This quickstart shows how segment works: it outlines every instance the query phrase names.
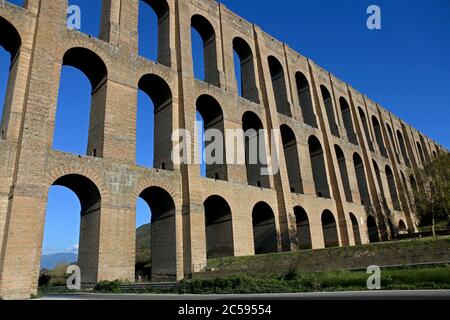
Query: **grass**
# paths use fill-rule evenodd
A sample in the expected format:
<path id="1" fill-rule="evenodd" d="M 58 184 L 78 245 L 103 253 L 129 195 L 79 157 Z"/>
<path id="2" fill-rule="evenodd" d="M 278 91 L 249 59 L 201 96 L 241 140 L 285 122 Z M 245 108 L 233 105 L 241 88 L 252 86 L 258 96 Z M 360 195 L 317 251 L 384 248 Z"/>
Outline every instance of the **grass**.
<path id="1" fill-rule="evenodd" d="M 309 292 L 332 291 L 348 291 L 367 290 L 367 280 L 370 275 L 365 272 L 337 271 L 310 273 L 299 270 L 293 270 L 283 276 L 278 278 L 274 278 L 269 274 L 250 277 L 245 275 L 226 278 L 209 280 L 207 279 L 200 279 L 190 282 L 183 293 L 204 294 L 238 294 L 261 293 L 286 293 Z M 441 289 L 450 289 L 450 266 L 445 266 L 441 267 L 416 268 L 398 269 L 381 269 L 381 288 L 384 290 L 408 290 Z"/>
<path id="2" fill-rule="evenodd" d="M 169 293 L 176 294 L 244 294 L 267 293 L 289 293 L 312 292 L 355 291 L 367 290 L 367 280 L 370 275 L 365 272 L 357 271 L 305 272 L 301 270 L 292 270 L 278 278 L 269 273 L 250 276 L 244 274 L 226 278 L 187 280 L 182 281 L 177 288 L 169 289 L 149 289 L 143 290 L 121 289 L 119 281 L 102 281 L 94 288 L 93 292 L 110 293 L 150 293 L 165 294 Z M 440 289 L 450 289 L 450 265 L 435 267 L 381 269 L 381 290 L 417 290 Z M 43 293 L 52 293 L 51 289 Z"/>

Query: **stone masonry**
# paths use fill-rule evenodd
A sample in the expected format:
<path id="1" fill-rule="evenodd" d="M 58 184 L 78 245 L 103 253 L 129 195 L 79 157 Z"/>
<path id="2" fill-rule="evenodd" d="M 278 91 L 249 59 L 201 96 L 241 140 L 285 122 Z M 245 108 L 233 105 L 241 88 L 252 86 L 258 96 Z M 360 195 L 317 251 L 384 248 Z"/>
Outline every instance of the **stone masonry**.
<path id="1" fill-rule="evenodd" d="M 1 126 L 0 155 L 0 298 L 26 298 L 37 292 L 37 288 L 48 190 L 51 185 L 66 186 L 77 195 L 81 204 L 79 263 L 84 283 L 118 279 L 131 281 L 135 280 L 135 207 L 138 196 L 146 200 L 152 211 L 152 277 L 154 281 L 179 280 L 203 269 L 208 258 L 229 255 L 238 256 L 330 246 L 348 246 L 389 239 L 400 233 L 416 231 L 417 219 L 412 204 L 416 170 L 444 149 L 440 146 L 335 76 L 213 0 L 145 0 L 158 16 L 158 62 L 138 56 L 138 22 L 139 0 L 103 0 L 100 36 L 96 38 L 66 28 L 67 0 L 27 0 L 22 8 L 0 0 L 0 45 L 11 53 L 11 67 Z M 259 165 L 208 165 L 206 177 L 201 177 L 199 165 L 174 163 L 171 159 L 173 130 L 183 128 L 193 131 L 197 111 L 201 113 L 206 128 L 227 129 L 281 129 L 280 171 L 274 176 L 261 176 Z M 65 64 L 83 71 L 92 84 L 91 115 L 86 156 L 53 151 L 52 145 L 61 69 Z M 150 95 L 155 107 L 154 169 L 136 166 L 136 110 L 138 89 Z M 204 42 L 205 81 L 194 80 L 191 44 L 191 26 L 199 32 Z M 247 150 L 250 139 L 264 139 L 267 153 L 275 154 L 264 134 L 255 134 L 237 142 Z M 242 90 L 237 89 L 233 51 L 240 57 Z"/>

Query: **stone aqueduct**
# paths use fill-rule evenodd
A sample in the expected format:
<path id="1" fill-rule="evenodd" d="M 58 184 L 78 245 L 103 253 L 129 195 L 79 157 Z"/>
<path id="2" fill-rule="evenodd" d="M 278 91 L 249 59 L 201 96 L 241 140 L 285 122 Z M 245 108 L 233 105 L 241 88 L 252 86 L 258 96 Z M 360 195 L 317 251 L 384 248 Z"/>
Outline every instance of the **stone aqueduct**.
<path id="1" fill-rule="evenodd" d="M 145 0 L 154 10 L 158 18 L 158 62 L 138 56 L 138 18 L 139 0 L 103 0 L 100 36 L 96 38 L 66 28 L 67 0 L 27 0 L 22 8 L 0 0 L 0 43 L 11 55 L 11 67 L 1 126 L 0 157 L 0 296 L 4 298 L 22 298 L 36 292 L 48 190 L 51 185 L 66 186 L 77 195 L 81 204 L 81 220 L 79 258 L 84 283 L 120 279 L 133 281 L 135 276 L 135 209 L 137 197 L 142 197 L 152 209 L 153 280 L 180 279 L 204 268 L 208 258 L 229 255 L 237 256 L 331 246 L 347 246 L 388 239 L 400 232 L 414 232 L 417 221 L 412 205 L 416 170 L 443 148 L 350 86 L 213 0 Z M 196 111 L 202 114 L 207 128 L 281 129 L 280 172 L 273 176 L 261 176 L 257 165 L 234 165 L 208 166 L 206 177 L 201 177 L 199 165 L 175 165 L 171 159 L 171 132 L 177 128 L 193 129 Z M 61 69 L 63 65 L 73 66 L 85 73 L 93 86 L 87 155 L 81 156 L 51 150 Z M 155 145 L 154 170 L 135 165 L 137 91 L 147 92 L 155 106 Z M 191 45 L 191 28 L 197 29 L 204 42 L 205 80 L 194 79 Z M 233 52 L 239 56 L 243 90 L 237 89 Z"/>

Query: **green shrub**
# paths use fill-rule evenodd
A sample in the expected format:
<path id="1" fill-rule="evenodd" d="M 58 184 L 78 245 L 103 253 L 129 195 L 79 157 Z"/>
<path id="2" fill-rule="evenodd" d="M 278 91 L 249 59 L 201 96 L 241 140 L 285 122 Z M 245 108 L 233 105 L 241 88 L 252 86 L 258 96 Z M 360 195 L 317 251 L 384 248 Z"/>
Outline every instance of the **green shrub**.
<path id="1" fill-rule="evenodd" d="M 119 280 L 115 280 L 113 281 L 101 281 L 96 284 L 94 288 L 94 291 L 104 292 L 119 293 L 120 291 L 120 284 L 121 284 Z"/>

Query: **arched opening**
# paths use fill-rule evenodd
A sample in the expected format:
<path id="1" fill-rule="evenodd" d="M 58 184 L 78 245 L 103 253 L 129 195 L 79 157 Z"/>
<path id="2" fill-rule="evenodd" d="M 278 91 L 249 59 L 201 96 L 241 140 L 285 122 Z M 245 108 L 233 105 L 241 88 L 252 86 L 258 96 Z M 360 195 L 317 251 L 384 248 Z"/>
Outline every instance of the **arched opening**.
<path id="1" fill-rule="evenodd" d="M 420 137 L 420 143 L 422 147 L 423 154 L 424 156 L 425 162 L 429 162 L 430 160 L 430 156 L 429 152 L 427 148 L 427 142 L 426 144 L 425 139 L 421 134 Z"/>
<path id="2" fill-rule="evenodd" d="M 394 209 L 399 211 L 401 210 L 397 191 L 394 176 L 392 171 L 390 167 L 386 166 L 385 168 L 387 179 L 389 189 Z"/>
<path id="3" fill-rule="evenodd" d="M 374 149 L 372 140 L 370 136 L 370 132 L 367 120 L 365 113 L 360 106 L 358 109 L 360 116 L 363 128 L 368 145 L 369 148 L 373 153 Z"/>
<path id="4" fill-rule="evenodd" d="M 433 157 L 436 158 L 437 156 L 437 155 L 436 151 L 432 151 Z"/>
<path id="5" fill-rule="evenodd" d="M 364 165 L 362 160 L 358 153 L 354 153 L 353 158 L 355 173 L 357 180 L 358 188 L 360 195 L 361 200 L 361 204 L 367 206 L 371 205 L 371 201 L 369 192 L 366 178 Z"/>
<path id="6" fill-rule="evenodd" d="M 147 272 L 151 269 L 151 281 L 168 281 L 176 279 L 176 234 L 175 215 L 176 213 L 175 204 L 170 194 L 160 187 L 150 187 L 142 191 L 139 196 L 147 204 L 150 209 L 151 215 L 150 226 L 147 227 L 148 232 L 141 241 L 146 241 L 147 246 L 151 249 L 150 256 L 150 261 L 145 264 Z M 136 270 L 137 275 L 140 270 Z"/>
<path id="7" fill-rule="evenodd" d="M 329 125 L 332 135 L 339 137 L 339 129 L 337 125 L 336 120 L 333 103 L 331 95 L 327 88 L 325 86 L 321 85 L 320 87 L 323 101 L 325 108 L 328 120 Z"/>
<path id="8" fill-rule="evenodd" d="M 224 119 L 222 109 L 218 102 L 212 97 L 208 95 L 201 95 L 196 102 L 196 109 L 198 114 L 198 118 L 203 127 L 201 131 L 204 133 L 197 139 L 199 146 L 202 146 L 202 161 L 207 170 L 204 173 L 206 177 L 218 180 L 227 180 L 228 176 L 225 155 L 225 143 L 224 139 L 225 135 L 224 124 Z"/>
<path id="9" fill-rule="evenodd" d="M 200 15 L 194 15 L 191 19 L 191 29 L 192 53 L 194 72 L 194 76 L 198 79 L 215 86 L 220 86 L 219 75 L 217 65 L 217 57 L 216 36 L 214 28 L 206 18 Z"/>
<path id="10" fill-rule="evenodd" d="M 408 233 L 408 232 L 405 222 L 403 220 L 399 220 L 399 234 L 404 234 Z"/>
<path id="11" fill-rule="evenodd" d="M 321 145 L 319 141 L 315 136 L 311 136 L 308 141 L 310 157 L 311 165 L 316 193 L 317 197 L 330 198 L 330 194 L 327 175 L 323 150 Z"/>
<path id="12" fill-rule="evenodd" d="M 345 156 L 341 148 L 337 145 L 335 145 L 335 151 L 339 167 L 339 170 L 341 177 L 344 190 L 346 199 L 347 202 L 351 202 L 353 201 L 352 196 L 348 174 Z"/>
<path id="13" fill-rule="evenodd" d="M 253 102 L 260 103 L 258 90 L 256 84 L 256 78 L 254 64 L 254 60 L 252 50 L 246 41 L 239 37 L 235 37 L 233 41 L 234 58 L 235 74 L 238 90 L 239 95 L 244 98 Z"/>
<path id="14" fill-rule="evenodd" d="M 331 211 L 327 210 L 325 210 L 322 214 L 321 219 L 323 234 L 325 248 L 339 246 L 339 240 L 337 230 L 336 222 L 334 216 Z"/>
<path id="15" fill-rule="evenodd" d="M 294 209 L 294 213 L 296 220 L 297 234 L 298 246 L 299 250 L 310 249 L 312 248 L 311 234 L 309 220 L 306 212 L 301 206 L 296 206 Z"/>
<path id="16" fill-rule="evenodd" d="M 317 128 L 317 120 L 314 111 L 309 83 L 306 77 L 300 72 L 296 72 L 296 78 L 297 92 L 301 110 L 302 112 L 304 123 L 312 127 Z"/>
<path id="17" fill-rule="evenodd" d="M 24 4 L 25 4 L 25 0 L 7 0 L 5 1 L 13 4 L 19 7 L 25 7 Z"/>
<path id="18" fill-rule="evenodd" d="M 171 138 L 173 129 L 172 116 L 173 110 L 171 89 L 163 79 L 156 75 L 150 74 L 146 74 L 140 80 L 138 84 L 139 89 L 136 125 L 136 163 L 140 165 L 166 170 L 173 170 L 173 164 L 171 155 L 172 149 L 172 142 Z"/>
<path id="19" fill-rule="evenodd" d="M 362 244 L 361 239 L 359 227 L 357 219 L 353 213 L 349 213 L 352 225 L 353 234 L 354 236 L 355 245 L 360 245 Z"/>
<path id="20" fill-rule="evenodd" d="M 287 96 L 287 91 L 284 72 L 282 64 L 280 63 L 278 59 L 272 56 L 268 56 L 268 63 L 271 77 L 273 92 L 278 113 L 288 116 L 292 116 Z"/>
<path id="21" fill-rule="evenodd" d="M 278 252 L 276 227 L 274 214 L 271 208 L 267 203 L 263 202 L 259 202 L 254 206 L 252 213 L 252 219 L 254 242 L 255 254 L 264 254 L 269 253 Z"/>
<path id="22" fill-rule="evenodd" d="M 261 171 L 266 161 L 267 157 L 263 127 L 262 123 L 258 116 L 252 112 L 246 112 L 243 116 L 242 121 L 244 134 L 246 169 L 248 185 L 264 188 L 270 188 L 270 183 L 267 175 L 263 175 Z"/>
<path id="23" fill-rule="evenodd" d="M 166 0 L 139 0 L 139 28 L 138 32 L 139 48 L 139 55 L 151 60 L 156 61 L 161 64 L 169 67 L 171 66 L 170 47 L 170 14 L 169 7 Z"/>
<path id="24" fill-rule="evenodd" d="M 410 160 L 407 154 L 405 142 L 403 136 L 399 130 L 397 130 L 397 137 L 399 142 L 400 148 L 402 155 L 403 158 L 407 167 L 410 167 Z"/>
<path id="25" fill-rule="evenodd" d="M 286 165 L 289 181 L 291 192 L 298 193 L 303 193 L 303 187 L 301 175 L 297 144 L 296 138 L 294 133 L 291 128 L 286 125 L 281 125 L 280 129 L 281 133 Z"/>
<path id="26" fill-rule="evenodd" d="M 381 198 L 383 203 L 385 207 L 387 207 L 387 203 L 383 185 L 379 168 L 375 160 L 372 160 L 377 181 L 378 186 L 381 194 Z"/>
<path id="27" fill-rule="evenodd" d="M 342 116 L 347 135 L 348 141 L 354 145 L 358 145 L 358 142 L 356 134 L 354 128 L 350 107 L 347 101 L 343 96 L 339 99 L 341 110 Z"/>
<path id="28" fill-rule="evenodd" d="M 378 228 L 375 220 L 372 216 L 368 216 L 367 220 L 367 224 L 369 240 L 371 243 L 376 242 L 380 242 L 379 234 L 378 232 Z"/>
<path id="29" fill-rule="evenodd" d="M 400 171 L 400 176 L 401 174 L 403 192 L 406 193 L 406 196 L 409 202 L 411 203 L 411 199 L 407 184 L 406 178 L 403 172 L 404 171 Z"/>
<path id="30" fill-rule="evenodd" d="M 88 35 L 96 38 L 99 37 L 100 31 L 101 22 L 103 6 L 103 1 L 72 0 L 68 0 L 68 7 L 75 5 L 79 7 L 81 12 L 81 18 L 80 31 Z M 73 17 L 75 12 L 70 10 L 67 15 L 69 23 L 73 20 L 70 18 Z M 68 25 L 70 27 L 70 23 Z"/>
<path id="31" fill-rule="evenodd" d="M 413 175 L 410 175 L 410 183 L 416 197 L 417 194 L 418 196 L 419 191 L 416 180 Z"/>
<path id="32" fill-rule="evenodd" d="M 421 144 L 418 141 L 417 143 L 417 148 L 419 155 L 422 165 L 425 165 L 425 159 Z"/>
<path id="33" fill-rule="evenodd" d="M 0 108 L 1 124 L 0 139 L 6 139 L 7 132 L 10 114 L 11 114 L 13 91 L 15 83 L 15 76 L 18 71 L 19 58 L 18 60 L 21 44 L 21 38 L 18 32 L 8 21 L 1 17 L 0 18 L 0 28 L 2 31 L 0 34 Z"/>
<path id="34" fill-rule="evenodd" d="M 96 157 L 103 157 L 103 143 L 107 86 L 107 69 L 101 58 L 93 52 L 84 48 L 72 48 L 67 51 L 63 57 L 57 109 L 53 140 L 53 148 L 57 150 Z M 78 90 L 73 90 L 75 83 Z"/>
<path id="35" fill-rule="evenodd" d="M 44 231 L 43 250 L 44 255 L 41 262 L 41 268 L 51 269 L 76 263 L 82 271 L 82 276 L 81 280 L 83 284 L 91 284 L 97 282 L 98 269 L 99 243 L 101 208 L 101 196 L 97 187 L 89 178 L 76 174 L 68 174 L 57 179 L 49 190 Z M 64 282 L 65 279 L 58 279 Z"/>
<path id="36" fill-rule="evenodd" d="M 395 153 L 397 161 L 399 164 L 401 163 L 400 158 L 397 147 L 394 137 L 393 132 L 391 128 L 388 123 L 386 123 L 386 127 L 389 135 L 390 141 L 393 147 L 393 149 Z"/>
<path id="37" fill-rule="evenodd" d="M 152 213 L 146 201 L 139 196 L 136 201 L 136 227 L 135 258 L 135 282 L 147 282 L 151 281 L 151 229 Z"/>
<path id="38" fill-rule="evenodd" d="M 372 122 L 375 133 L 375 137 L 380 151 L 381 155 L 386 158 L 388 157 L 386 148 L 384 142 L 383 138 L 380 124 L 378 120 L 375 116 L 372 116 Z"/>
<path id="39" fill-rule="evenodd" d="M 233 233 L 231 209 L 226 201 L 220 196 L 213 195 L 204 201 L 205 223 L 205 231 L 206 237 L 207 257 L 208 259 L 232 256 L 234 255 Z"/>

